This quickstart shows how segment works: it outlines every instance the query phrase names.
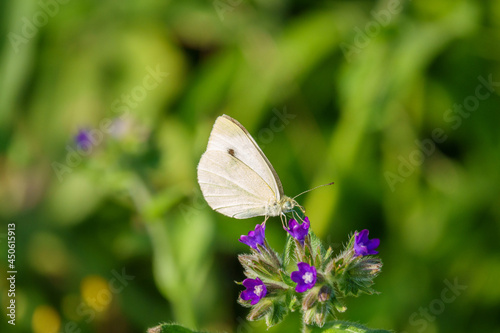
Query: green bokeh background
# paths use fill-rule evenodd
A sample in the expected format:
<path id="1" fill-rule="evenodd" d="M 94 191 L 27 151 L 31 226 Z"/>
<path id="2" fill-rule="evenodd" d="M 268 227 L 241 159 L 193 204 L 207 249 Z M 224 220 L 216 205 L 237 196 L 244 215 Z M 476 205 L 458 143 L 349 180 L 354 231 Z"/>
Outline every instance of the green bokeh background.
<path id="1" fill-rule="evenodd" d="M 300 197 L 317 235 L 338 250 L 352 231 L 369 228 L 371 237 L 381 238 L 380 254 L 385 266 L 374 287 L 382 293 L 347 300 L 348 310 L 338 318 L 398 332 L 500 332 L 500 85 L 500 2 L 495 0 L 350 1 L 221 0 L 217 1 L 43 1 L 9 0 L 0 4 L 0 212 L 1 332 L 141 332 L 164 321 L 214 332 L 265 332 L 264 324 L 244 321 L 248 310 L 235 303 L 242 288 L 234 283 L 244 278 L 236 256 L 248 249 L 237 240 L 263 219 L 235 220 L 212 211 L 203 200 L 196 179 L 196 167 L 216 117 L 225 113 L 237 119 L 253 134 L 279 174 L 288 196 L 333 180 L 336 185 L 316 190 Z M 7 324 L 7 223 L 16 223 L 16 327 Z M 97 138 L 88 157 L 73 152 L 75 135 L 81 128 L 94 129 Z M 281 250 L 286 237 L 278 218 L 270 219 L 266 233 L 273 248 Z M 299 332 L 299 315 L 295 313 L 269 332 Z M 122 270 L 134 278 L 113 293 L 105 287 Z M 443 296 L 450 297 L 445 280 L 467 286 L 452 302 L 441 302 Z M 167 73 L 153 89 L 147 73 L 155 70 Z M 95 309 L 85 302 L 85 292 L 102 296 Z M 98 129 L 126 113 L 110 133 Z M 495 82 L 490 91 L 479 78 Z M 416 142 L 424 143 L 425 155 Z M 462 105 L 462 114 L 452 109 Z M 421 314 L 428 309 L 430 318 Z"/>

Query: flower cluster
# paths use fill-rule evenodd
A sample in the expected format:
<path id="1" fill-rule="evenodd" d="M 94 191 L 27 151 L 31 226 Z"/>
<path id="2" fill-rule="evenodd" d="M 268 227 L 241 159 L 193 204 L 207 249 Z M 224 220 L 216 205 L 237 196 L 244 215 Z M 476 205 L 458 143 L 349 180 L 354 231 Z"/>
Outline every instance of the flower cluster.
<path id="1" fill-rule="evenodd" d="M 304 324 L 323 326 L 329 316 L 335 316 L 335 312 L 344 312 L 346 308 L 342 301 L 348 295 L 357 296 L 362 293 L 371 294 L 376 292 L 371 288 L 374 278 L 379 274 L 382 264 L 381 260 L 373 255 L 379 254 L 376 250 L 380 243 L 379 239 L 369 239 L 367 229 L 353 234 L 340 255 L 334 256 L 332 248 L 325 249 L 318 238 L 313 234 L 308 216 L 304 217 L 301 222 L 291 218 L 285 228 L 288 234 L 284 252 L 281 256 L 271 248 L 265 239 L 265 223 L 259 224 L 246 235 L 242 235 L 239 240 L 250 247 L 251 253 L 238 256 L 247 278 L 240 283 L 247 289 L 242 291 L 238 300 L 241 305 L 251 308 L 248 319 L 252 320 L 265 319 L 268 328 L 278 323 L 291 311 L 301 310 Z"/>

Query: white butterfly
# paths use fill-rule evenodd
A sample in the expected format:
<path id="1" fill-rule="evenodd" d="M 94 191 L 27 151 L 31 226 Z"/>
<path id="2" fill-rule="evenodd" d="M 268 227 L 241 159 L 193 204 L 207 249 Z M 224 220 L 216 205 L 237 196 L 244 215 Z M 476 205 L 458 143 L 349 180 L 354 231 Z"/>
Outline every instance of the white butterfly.
<path id="1" fill-rule="evenodd" d="M 217 118 L 210 135 L 206 152 L 202 155 L 198 167 L 198 179 L 203 195 L 212 209 L 227 216 L 239 219 L 243 219 L 258 216 L 265 216 L 266 220 L 271 216 L 280 216 L 293 211 L 294 207 L 298 207 L 303 211 L 302 207 L 293 199 L 284 194 L 281 182 L 275 170 L 256 142 L 245 128 L 236 120 L 226 115 Z"/>

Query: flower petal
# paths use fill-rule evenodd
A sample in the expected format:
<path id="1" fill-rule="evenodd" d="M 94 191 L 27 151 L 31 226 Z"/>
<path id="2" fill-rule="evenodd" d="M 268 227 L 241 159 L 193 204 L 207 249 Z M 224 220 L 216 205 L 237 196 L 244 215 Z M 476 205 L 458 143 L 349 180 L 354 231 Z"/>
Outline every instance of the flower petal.
<path id="1" fill-rule="evenodd" d="M 376 248 L 380 245 L 380 239 L 373 239 L 371 240 L 370 240 L 367 246 L 367 249 L 370 251 L 374 250 Z"/>
<path id="2" fill-rule="evenodd" d="M 308 290 L 309 288 L 308 289 L 307 285 L 303 284 L 298 284 L 295 289 L 296 292 L 301 293 L 302 293 Z"/>
<path id="3" fill-rule="evenodd" d="M 241 299 L 246 301 L 251 300 L 250 304 L 253 305 L 257 304 L 267 293 L 267 289 L 265 285 L 258 276 L 256 279 L 245 279 L 242 284 L 247 288 L 239 295 Z M 258 293 L 257 295 L 256 290 Z"/>
<path id="4" fill-rule="evenodd" d="M 264 246 L 265 242 L 265 226 L 261 225 L 262 224 L 257 224 L 254 230 L 248 231 L 248 235 L 244 235 L 240 236 L 239 241 L 247 245 L 256 250 L 258 250 L 258 245 Z"/>
<path id="5" fill-rule="evenodd" d="M 296 289 L 295 287 L 296 292 L 303 292 L 314 287 L 317 279 L 317 274 L 315 266 L 311 266 L 304 262 L 297 263 L 299 270 L 292 272 L 291 277 L 292 281 L 297 283 Z"/>
<path id="6" fill-rule="evenodd" d="M 297 283 L 303 282 L 302 281 L 302 273 L 301 275 L 300 271 L 294 271 L 293 273 L 292 271 L 290 278 L 291 276 L 292 281 L 296 282 Z"/>
<path id="7" fill-rule="evenodd" d="M 379 252 L 374 250 L 380 245 L 380 239 L 374 239 L 370 240 L 368 237 L 369 232 L 368 229 L 365 229 L 360 232 L 355 234 L 355 241 L 353 247 L 356 256 L 361 256 L 377 254 Z"/>

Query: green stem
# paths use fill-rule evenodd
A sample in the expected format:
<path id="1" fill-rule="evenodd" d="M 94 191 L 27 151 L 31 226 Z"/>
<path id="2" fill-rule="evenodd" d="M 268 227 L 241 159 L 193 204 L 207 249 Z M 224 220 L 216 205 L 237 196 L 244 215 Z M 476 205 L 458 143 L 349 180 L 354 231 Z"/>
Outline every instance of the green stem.
<path id="1" fill-rule="evenodd" d="M 145 212 L 145 208 L 151 203 L 152 195 L 144 182 L 138 177 L 134 177 L 130 188 L 130 195 L 138 212 L 144 220 L 147 232 L 151 240 L 153 252 L 153 268 L 156 284 L 163 296 L 173 303 L 173 312 L 175 320 L 184 324 L 195 327 L 197 323 L 196 316 L 190 295 L 190 290 L 189 286 L 184 286 L 180 276 L 169 274 L 167 279 L 164 271 L 160 268 L 165 266 L 173 267 L 177 267 L 175 253 L 163 220 L 149 217 Z M 166 265 L 165 261 L 171 262 Z M 163 263 L 158 262 L 163 259 Z"/>
<path id="2" fill-rule="evenodd" d="M 312 331 L 312 326 L 307 325 L 304 321 L 303 323 L 302 329 L 302 333 L 311 333 Z"/>

